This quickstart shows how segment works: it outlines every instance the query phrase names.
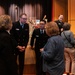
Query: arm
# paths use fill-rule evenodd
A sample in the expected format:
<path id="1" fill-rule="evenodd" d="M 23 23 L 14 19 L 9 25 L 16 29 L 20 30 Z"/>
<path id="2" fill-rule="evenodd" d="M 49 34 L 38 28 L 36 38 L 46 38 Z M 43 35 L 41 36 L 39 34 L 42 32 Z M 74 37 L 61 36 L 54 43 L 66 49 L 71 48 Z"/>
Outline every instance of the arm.
<path id="1" fill-rule="evenodd" d="M 74 36 L 72 32 L 70 34 L 71 43 L 74 44 L 75 44 Z"/>
<path id="2" fill-rule="evenodd" d="M 29 39 L 29 25 L 27 23 L 26 26 L 27 31 L 25 33 L 24 44 L 24 45 L 26 49 Z"/>
<path id="3" fill-rule="evenodd" d="M 44 45 L 44 50 L 41 52 L 44 59 L 45 60 L 49 61 L 53 59 L 55 55 L 55 45 L 54 41 L 49 39 L 45 46 Z"/>

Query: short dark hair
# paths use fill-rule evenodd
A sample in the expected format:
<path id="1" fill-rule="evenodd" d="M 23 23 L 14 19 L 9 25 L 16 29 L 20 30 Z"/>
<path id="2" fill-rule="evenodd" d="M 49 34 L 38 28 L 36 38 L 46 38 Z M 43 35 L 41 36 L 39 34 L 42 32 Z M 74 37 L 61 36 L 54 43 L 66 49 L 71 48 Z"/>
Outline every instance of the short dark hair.
<path id="1" fill-rule="evenodd" d="M 63 30 L 70 30 L 71 24 L 66 22 L 65 22 L 63 26 Z"/>
<path id="2" fill-rule="evenodd" d="M 27 16 L 27 14 L 26 13 L 22 13 L 22 14 L 21 13 L 19 17 L 21 18 L 23 14 L 24 15 Z"/>
<path id="3" fill-rule="evenodd" d="M 46 25 L 46 21 L 44 20 L 40 20 L 43 21 Z"/>

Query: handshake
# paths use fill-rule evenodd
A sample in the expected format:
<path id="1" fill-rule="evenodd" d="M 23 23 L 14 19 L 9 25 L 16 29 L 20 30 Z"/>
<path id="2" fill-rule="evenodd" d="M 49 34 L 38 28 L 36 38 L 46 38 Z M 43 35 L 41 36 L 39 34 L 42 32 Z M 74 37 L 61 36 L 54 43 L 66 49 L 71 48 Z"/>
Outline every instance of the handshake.
<path id="1" fill-rule="evenodd" d="M 17 46 L 17 47 L 21 53 L 22 52 L 25 50 L 25 46 Z"/>

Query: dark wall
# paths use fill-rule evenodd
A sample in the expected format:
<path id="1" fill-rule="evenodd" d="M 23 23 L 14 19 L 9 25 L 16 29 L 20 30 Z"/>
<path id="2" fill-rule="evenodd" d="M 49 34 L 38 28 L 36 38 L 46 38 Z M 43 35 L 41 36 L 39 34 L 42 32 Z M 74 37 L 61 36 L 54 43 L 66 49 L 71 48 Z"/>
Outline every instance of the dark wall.
<path id="1" fill-rule="evenodd" d="M 50 21 L 52 20 L 52 0 L 42 0 L 43 12 L 43 16 L 46 15 L 49 22 Z"/>

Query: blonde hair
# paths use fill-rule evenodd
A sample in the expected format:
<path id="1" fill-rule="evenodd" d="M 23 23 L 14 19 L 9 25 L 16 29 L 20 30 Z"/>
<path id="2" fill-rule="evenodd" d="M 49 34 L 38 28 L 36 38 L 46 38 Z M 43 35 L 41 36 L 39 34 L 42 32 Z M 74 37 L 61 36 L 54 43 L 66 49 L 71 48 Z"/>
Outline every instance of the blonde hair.
<path id="1" fill-rule="evenodd" d="M 54 35 L 58 35 L 59 33 L 59 29 L 56 23 L 54 22 L 50 22 L 46 24 L 46 33 L 50 36 Z"/>
<path id="2" fill-rule="evenodd" d="M 0 18 L 0 30 L 7 30 L 11 29 L 12 25 L 12 23 L 11 19 L 9 15 L 1 15 Z"/>

